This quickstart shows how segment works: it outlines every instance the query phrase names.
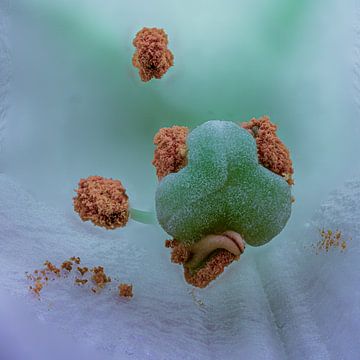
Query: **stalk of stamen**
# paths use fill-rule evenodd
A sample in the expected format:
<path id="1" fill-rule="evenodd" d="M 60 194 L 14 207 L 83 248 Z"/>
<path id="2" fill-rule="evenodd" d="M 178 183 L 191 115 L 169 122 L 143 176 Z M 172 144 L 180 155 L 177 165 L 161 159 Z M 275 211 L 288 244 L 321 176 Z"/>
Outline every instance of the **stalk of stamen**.
<path id="1" fill-rule="evenodd" d="M 130 208 L 130 218 L 135 221 L 145 224 L 151 224 L 155 225 L 158 223 L 157 220 L 155 213 L 154 213 L 150 211 L 145 211 L 132 208 Z"/>
<path id="2" fill-rule="evenodd" d="M 239 257 L 241 253 L 243 253 L 245 248 L 245 244 L 243 240 L 239 234 L 232 231 L 228 231 L 220 235 L 210 235 L 206 236 L 191 246 L 190 250 L 192 254 L 191 258 L 183 265 L 190 269 L 195 269 L 212 253 L 218 249 L 224 249 L 228 251 L 234 255 L 234 256 Z"/>

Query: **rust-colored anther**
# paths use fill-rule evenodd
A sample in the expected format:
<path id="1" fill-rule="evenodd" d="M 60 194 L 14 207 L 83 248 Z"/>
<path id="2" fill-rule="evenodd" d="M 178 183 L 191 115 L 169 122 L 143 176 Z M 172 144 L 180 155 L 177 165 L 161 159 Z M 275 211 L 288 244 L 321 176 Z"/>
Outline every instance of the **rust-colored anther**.
<path id="1" fill-rule="evenodd" d="M 77 191 L 76 189 L 77 195 L 73 198 L 74 210 L 79 213 L 80 217 L 83 221 L 91 221 L 96 225 L 109 229 L 113 229 L 125 226 L 129 218 L 129 204 L 125 189 L 119 180 L 107 179 L 100 176 L 91 176 L 85 179 L 81 179 Z"/>
<path id="2" fill-rule="evenodd" d="M 292 162 L 290 158 L 290 154 L 288 149 L 278 137 L 276 133 L 277 126 L 270 121 L 269 117 L 264 116 L 258 119 L 254 118 L 248 122 L 244 122 L 240 125 L 245 129 L 254 137 L 256 141 L 259 160 L 260 163 L 271 171 L 285 178 L 289 185 L 295 184 L 292 178 L 293 172 Z"/>
<path id="3" fill-rule="evenodd" d="M 147 82 L 153 78 L 160 79 L 174 63 L 174 57 L 171 51 L 167 48 L 168 42 L 168 37 L 163 29 L 153 28 L 147 28 L 145 27 L 137 33 L 133 43 L 136 49 L 132 59 L 133 66 L 139 69 L 139 74 L 142 81 Z"/>
<path id="4" fill-rule="evenodd" d="M 155 148 L 154 157 L 152 164 L 155 166 L 157 175 L 160 180 L 168 174 L 177 172 L 187 164 L 187 148 L 186 141 L 189 131 L 188 127 L 176 126 L 169 128 L 161 128 L 155 136 L 154 139 Z"/>
<path id="5" fill-rule="evenodd" d="M 245 250 L 245 243 L 239 234 L 233 231 L 227 231 L 220 235 L 210 235 L 205 237 L 190 247 L 183 244 L 176 240 L 166 240 L 165 246 L 172 249 L 171 257 L 172 263 L 183 264 L 185 280 L 190 284 L 199 288 L 205 288 L 209 283 L 217 278 L 224 270 L 227 266 L 231 264 L 234 260 L 238 260 L 240 256 Z"/>
<path id="6" fill-rule="evenodd" d="M 184 276 L 186 281 L 190 284 L 196 287 L 201 288 L 205 288 L 223 272 L 227 266 L 229 266 L 233 261 L 238 259 L 232 254 L 226 250 L 221 249 L 206 262 L 205 265 L 195 272 L 192 271 L 188 268 L 184 267 Z"/>
<path id="7" fill-rule="evenodd" d="M 243 240 L 239 234 L 233 231 L 228 231 L 220 235 L 210 235 L 206 236 L 200 240 L 190 247 L 190 251 L 192 255 L 188 261 L 183 265 L 189 269 L 196 269 L 204 260 L 208 258 L 211 253 L 218 249 L 223 249 L 234 255 L 235 258 L 237 258 L 244 252 L 245 248 L 245 244 Z"/>

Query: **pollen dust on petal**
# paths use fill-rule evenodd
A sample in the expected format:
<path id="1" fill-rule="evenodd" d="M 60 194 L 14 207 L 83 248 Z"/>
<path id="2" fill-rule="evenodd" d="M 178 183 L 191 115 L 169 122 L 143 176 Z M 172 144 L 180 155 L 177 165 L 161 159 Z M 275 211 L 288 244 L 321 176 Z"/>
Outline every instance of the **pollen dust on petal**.
<path id="1" fill-rule="evenodd" d="M 85 266 L 75 266 L 80 265 L 81 261 L 79 257 L 72 257 L 64 261 L 63 261 L 59 267 L 48 260 L 44 262 L 44 267 L 40 269 L 37 269 L 32 272 L 26 272 L 25 274 L 27 279 L 32 283 L 28 289 L 40 299 L 40 294 L 49 281 L 68 278 L 71 273 L 76 270 L 72 278 L 75 285 L 88 288 L 86 285 L 91 284 L 90 290 L 94 293 L 98 293 L 103 289 L 111 282 L 111 278 L 106 274 L 103 266 L 96 266 L 92 268 Z M 128 297 L 132 297 L 133 284 L 120 284 L 118 288 L 120 296 Z"/>

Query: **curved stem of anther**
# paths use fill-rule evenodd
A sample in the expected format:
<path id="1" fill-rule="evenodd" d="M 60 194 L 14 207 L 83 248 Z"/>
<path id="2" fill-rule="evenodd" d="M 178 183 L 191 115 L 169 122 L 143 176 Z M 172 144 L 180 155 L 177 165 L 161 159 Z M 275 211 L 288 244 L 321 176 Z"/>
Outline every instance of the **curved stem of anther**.
<path id="1" fill-rule="evenodd" d="M 186 267 L 194 269 L 200 264 L 213 252 L 218 249 L 224 249 L 232 253 L 235 257 L 239 257 L 243 253 L 245 249 L 245 243 L 241 236 L 237 233 L 233 231 L 227 231 L 220 235 L 208 235 L 202 238 L 202 239 L 191 246 L 190 251 L 192 255 L 189 261 L 184 264 Z"/>

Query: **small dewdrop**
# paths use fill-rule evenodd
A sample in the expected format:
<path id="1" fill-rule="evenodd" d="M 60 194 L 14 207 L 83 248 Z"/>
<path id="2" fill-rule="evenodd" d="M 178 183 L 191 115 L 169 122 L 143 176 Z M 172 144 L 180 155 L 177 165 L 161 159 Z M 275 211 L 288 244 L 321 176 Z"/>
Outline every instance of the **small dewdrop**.
<path id="1" fill-rule="evenodd" d="M 136 49 L 132 59 L 133 66 L 139 69 L 139 74 L 142 81 L 147 82 L 153 78 L 160 79 L 174 63 L 174 57 L 171 51 L 167 48 L 168 42 L 168 37 L 163 29 L 153 28 L 147 28 L 145 27 L 137 33 L 135 39 L 133 40 L 133 44 Z"/>

